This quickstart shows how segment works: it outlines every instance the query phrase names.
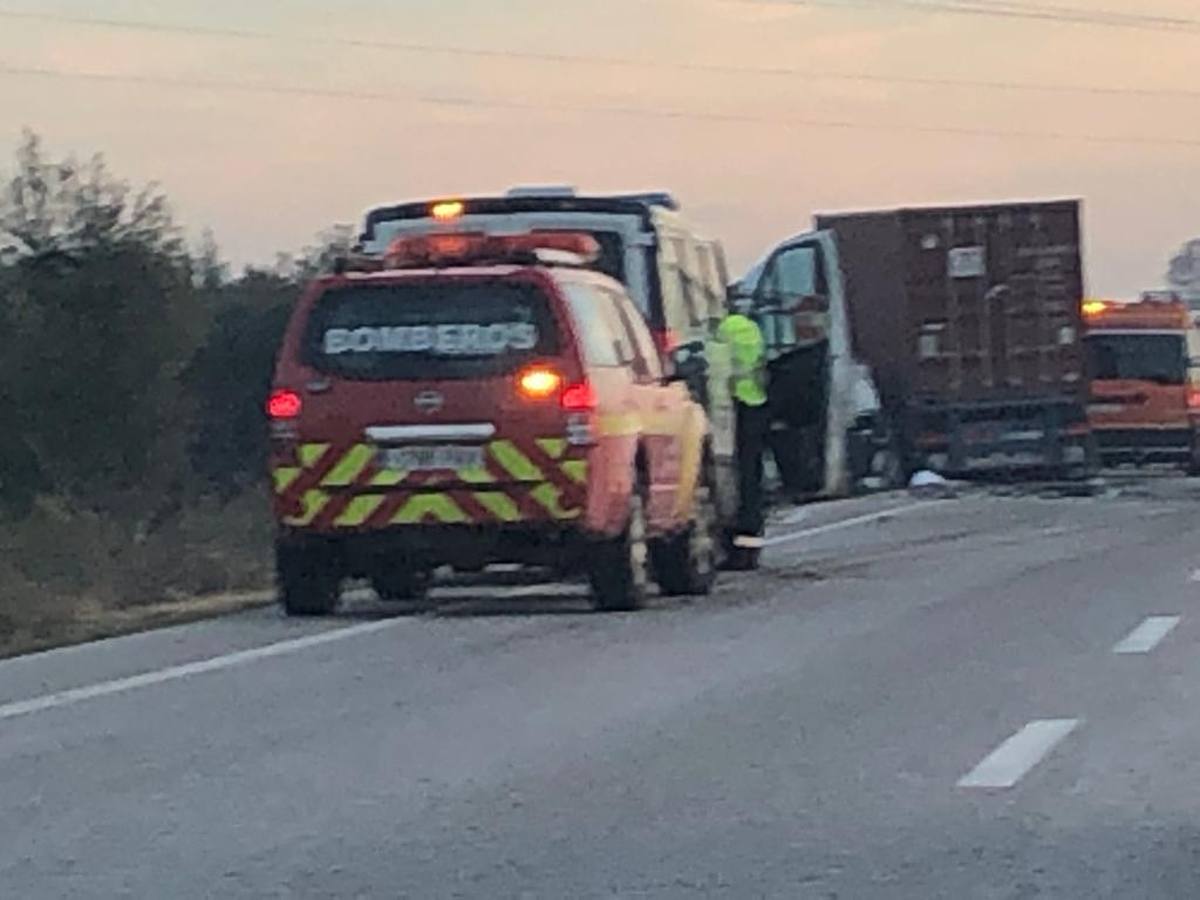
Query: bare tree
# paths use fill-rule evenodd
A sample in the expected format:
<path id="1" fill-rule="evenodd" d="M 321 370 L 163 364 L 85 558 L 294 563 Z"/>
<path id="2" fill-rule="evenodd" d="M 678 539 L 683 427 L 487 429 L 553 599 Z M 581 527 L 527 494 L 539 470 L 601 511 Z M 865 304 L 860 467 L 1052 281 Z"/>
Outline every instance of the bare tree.
<path id="1" fill-rule="evenodd" d="M 1191 306 L 1200 306 L 1200 237 L 1185 243 L 1171 259 L 1167 275 L 1168 285 L 1181 294 Z"/>

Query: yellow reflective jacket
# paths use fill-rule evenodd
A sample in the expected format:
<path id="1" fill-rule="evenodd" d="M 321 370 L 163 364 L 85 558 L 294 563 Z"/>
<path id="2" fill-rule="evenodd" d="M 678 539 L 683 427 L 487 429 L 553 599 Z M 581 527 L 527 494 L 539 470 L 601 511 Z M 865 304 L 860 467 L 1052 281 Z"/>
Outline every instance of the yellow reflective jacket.
<path id="1" fill-rule="evenodd" d="M 752 319 L 738 312 L 725 317 L 717 332 L 718 339 L 730 344 L 734 373 L 732 381 L 732 392 L 736 400 L 748 406 L 756 407 L 764 405 L 767 400 L 765 385 L 765 343 L 760 328 Z"/>

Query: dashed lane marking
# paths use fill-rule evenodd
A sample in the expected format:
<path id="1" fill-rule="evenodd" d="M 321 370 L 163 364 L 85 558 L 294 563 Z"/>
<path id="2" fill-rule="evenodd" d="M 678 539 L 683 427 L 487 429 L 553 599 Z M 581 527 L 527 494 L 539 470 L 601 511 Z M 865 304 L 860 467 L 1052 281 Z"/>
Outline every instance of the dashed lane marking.
<path id="1" fill-rule="evenodd" d="M 1181 616 L 1150 616 L 1113 647 L 1113 653 L 1125 655 L 1150 653 L 1181 621 Z"/>
<path id="2" fill-rule="evenodd" d="M 1013 787 L 1033 768 L 1079 725 L 1079 719 L 1034 720 L 1002 743 L 977 766 L 957 783 L 960 788 L 985 788 L 1004 789 Z"/>

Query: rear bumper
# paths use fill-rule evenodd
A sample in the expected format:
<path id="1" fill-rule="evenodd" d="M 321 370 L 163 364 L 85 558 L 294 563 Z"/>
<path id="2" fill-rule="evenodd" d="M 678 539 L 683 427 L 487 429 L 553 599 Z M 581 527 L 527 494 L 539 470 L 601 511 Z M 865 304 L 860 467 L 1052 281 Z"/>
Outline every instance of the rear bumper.
<path id="1" fill-rule="evenodd" d="M 376 570 L 402 565 L 418 569 L 428 569 L 446 565 L 462 568 L 471 568 L 504 563 L 545 567 L 564 572 L 580 570 L 597 538 L 573 526 L 520 524 L 500 526 L 461 525 L 417 525 L 348 533 L 324 533 L 281 526 L 276 542 L 291 549 L 320 554 L 350 577 L 368 577 Z"/>
<path id="2" fill-rule="evenodd" d="M 1194 431 L 1190 428 L 1096 428 L 1094 432 L 1101 454 L 1106 461 L 1190 461 L 1193 451 Z"/>
<path id="3" fill-rule="evenodd" d="M 1061 401 L 1048 403 L 1026 402 L 926 406 L 910 409 L 906 418 L 910 449 L 916 456 L 916 463 L 949 475 L 968 477 L 1010 472 L 1088 472 L 1096 467 L 1092 435 L 1082 403 Z"/>

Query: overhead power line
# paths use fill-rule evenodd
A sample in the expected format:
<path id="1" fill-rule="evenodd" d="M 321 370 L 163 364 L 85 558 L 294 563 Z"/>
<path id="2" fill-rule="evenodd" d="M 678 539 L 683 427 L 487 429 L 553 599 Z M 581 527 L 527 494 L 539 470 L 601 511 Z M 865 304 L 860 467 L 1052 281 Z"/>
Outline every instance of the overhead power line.
<path id="1" fill-rule="evenodd" d="M 581 55 L 551 52 L 504 50 L 367 38 L 317 37 L 244 29 L 171 24 L 140 20 L 113 19 L 0 9 L 0 19 L 33 21 L 120 30 L 127 30 L 232 39 L 346 46 L 352 48 L 471 58 L 518 60 L 538 63 L 583 66 L 619 67 L 729 75 L 743 75 L 804 79 L 821 82 L 914 86 L 916 87 L 1145 98 L 1200 99 L 1200 90 L 1181 88 L 1141 88 L 1137 87 L 1042 83 L 980 79 L 959 79 L 830 71 L 789 66 L 750 66 L 721 63 L 690 63 L 611 56 Z M 806 0 L 743 0 L 743 2 L 797 5 Z M 822 0 L 812 0 L 814 5 L 845 6 Z M 872 0 L 850 0 L 867 4 Z"/>
<path id="2" fill-rule="evenodd" d="M 1012 140 L 1053 141 L 1116 145 L 1135 145 L 1200 149 L 1200 139 L 1163 136 L 1126 136 L 1057 131 L 1009 130 L 903 123 L 886 123 L 765 115 L 748 113 L 657 108 L 605 104 L 529 102 L 448 94 L 414 93 L 409 94 L 329 88 L 317 88 L 287 84 L 79 71 L 34 67 L 0 65 L 0 76 L 141 85 L 148 87 L 218 92 L 293 96 L 393 104 L 428 104 L 451 107 L 507 111 L 529 111 L 594 115 L 612 115 L 656 119 L 738 124 L 762 124 L 805 128 L 887 132 Z"/>
<path id="3" fill-rule="evenodd" d="M 1183 32 L 1200 32 L 1200 19 L 1191 17 L 1126 12 L 1108 9 L 1089 9 L 1053 4 L 976 0 L 739 0 L 749 5 L 770 6 L 815 7 L 844 10 L 858 8 L 917 11 L 1031 20 L 1070 25 L 1089 25 L 1130 29 Z"/>

